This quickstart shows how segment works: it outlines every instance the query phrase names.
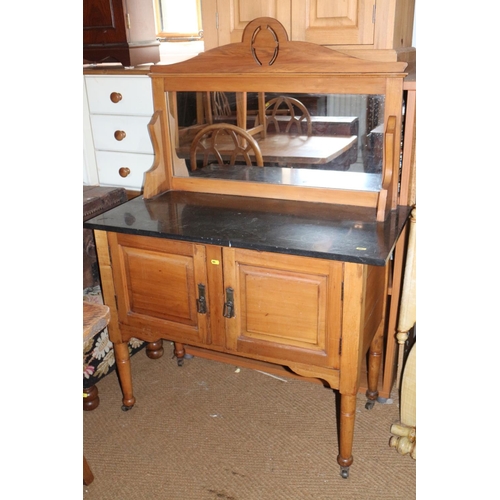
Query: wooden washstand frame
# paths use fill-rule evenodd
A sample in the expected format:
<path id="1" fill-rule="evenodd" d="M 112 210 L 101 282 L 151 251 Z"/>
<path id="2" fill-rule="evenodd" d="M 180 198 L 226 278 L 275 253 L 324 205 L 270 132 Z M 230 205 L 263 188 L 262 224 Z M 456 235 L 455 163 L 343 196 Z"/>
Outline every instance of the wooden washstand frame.
<path id="1" fill-rule="evenodd" d="M 216 48 L 183 63 L 153 66 L 150 71 L 155 111 L 149 127 L 155 153 L 154 165 L 145 175 L 143 198 L 147 200 L 169 191 L 221 194 L 280 200 L 297 200 L 332 204 L 333 211 L 336 205 L 373 208 L 373 220 L 383 223 L 391 212 L 398 209 L 400 140 L 403 87 L 406 62 L 376 62 L 358 59 L 306 42 L 290 42 L 282 25 L 273 18 L 258 18 L 248 24 L 244 32 L 242 42 Z M 346 94 L 381 94 L 385 96 L 384 109 L 385 133 L 381 190 L 377 192 L 292 186 L 198 178 L 179 175 L 179 160 L 175 155 L 176 137 L 176 92 L 189 91 L 204 93 L 217 91 L 236 92 L 239 100 L 238 125 L 247 124 L 246 103 L 247 92 Z M 293 371 L 304 377 L 322 378 L 341 393 L 339 454 L 337 458 L 343 477 L 347 477 L 352 458 L 352 448 L 357 392 L 359 388 L 360 367 L 365 347 L 370 346 L 367 395 L 370 404 L 376 400 L 385 329 L 386 314 L 382 311 L 382 318 L 371 338 L 359 339 L 359 343 L 342 345 L 342 356 L 339 370 L 329 370 L 298 363 L 293 364 Z M 115 357 L 122 387 L 124 410 L 135 405 L 127 344 L 120 331 L 109 242 L 117 239 L 102 230 L 95 230 L 105 302 L 110 305 L 111 319 L 108 329 L 115 348 Z M 366 265 L 346 263 L 345 278 L 353 297 L 361 295 L 366 284 Z M 372 280 L 381 283 L 380 311 L 386 310 L 390 277 L 389 264 L 377 270 Z M 345 317 L 351 322 L 343 326 L 354 331 L 364 330 L 358 317 L 356 300 L 343 305 Z M 156 347 L 161 350 L 161 343 L 148 338 L 151 358 Z M 175 353 L 180 356 L 185 352 L 182 343 L 175 342 Z M 229 355 L 224 352 L 213 352 L 222 360 Z M 356 360 L 356 370 L 349 367 L 349 359 Z M 259 355 L 248 363 L 259 363 Z M 405 244 L 399 239 L 397 248 Z"/>

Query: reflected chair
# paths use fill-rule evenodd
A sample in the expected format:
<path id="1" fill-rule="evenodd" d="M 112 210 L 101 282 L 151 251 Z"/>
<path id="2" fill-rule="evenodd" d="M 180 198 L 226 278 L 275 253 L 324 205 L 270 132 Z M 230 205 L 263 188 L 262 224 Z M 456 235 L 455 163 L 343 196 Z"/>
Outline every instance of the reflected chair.
<path id="1" fill-rule="evenodd" d="M 269 131 L 270 127 L 274 127 L 274 133 L 290 133 L 294 130 L 299 135 L 303 135 L 303 124 L 306 124 L 306 136 L 312 136 L 312 122 L 310 114 L 304 104 L 296 98 L 285 96 L 280 96 L 270 100 L 266 104 L 265 114 L 266 122 L 266 130 Z M 258 125 L 259 119 L 258 116 L 255 121 L 255 125 Z"/>
<path id="2" fill-rule="evenodd" d="M 202 156 L 202 167 L 215 163 L 219 165 L 235 165 L 239 158 L 243 160 L 247 166 L 256 165 L 262 167 L 264 164 L 262 154 L 257 141 L 252 135 L 243 129 L 234 125 L 225 123 L 208 125 L 198 132 L 191 143 L 190 152 L 191 170 L 197 170 L 200 156 Z"/>

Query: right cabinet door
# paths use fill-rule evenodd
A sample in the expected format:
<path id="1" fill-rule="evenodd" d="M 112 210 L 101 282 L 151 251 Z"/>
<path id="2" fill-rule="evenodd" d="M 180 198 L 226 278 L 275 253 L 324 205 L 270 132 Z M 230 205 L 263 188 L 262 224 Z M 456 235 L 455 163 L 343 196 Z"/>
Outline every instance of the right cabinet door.
<path id="1" fill-rule="evenodd" d="M 305 41 L 323 45 L 370 45 L 374 43 L 374 10 L 375 0 L 292 0 L 292 20 L 291 39 L 297 41 Z"/>
<path id="2" fill-rule="evenodd" d="M 225 310 L 232 316 L 226 318 L 226 348 L 233 352 L 283 364 L 288 362 L 305 363 L 316 366 L 338 369 L 341 326 L 342 282 L 343 266 L 342 262 L 231 248 L 223 248 L 224 268 L 224 283 L 226 298 L 232 298 L 233 307 Z"/>

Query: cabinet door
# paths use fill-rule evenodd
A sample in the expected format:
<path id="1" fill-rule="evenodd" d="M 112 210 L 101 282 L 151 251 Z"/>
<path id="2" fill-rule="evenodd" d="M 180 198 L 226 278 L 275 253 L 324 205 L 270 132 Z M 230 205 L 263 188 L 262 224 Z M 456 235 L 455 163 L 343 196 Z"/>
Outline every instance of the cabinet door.
<path id="1" fill-rule="evenodd" d="M 107 233 L 109 238 L 118 311 L 121 333 L 126 337 L 138 337 L 145 340 L 154 341 L 163 338 L 175 341 L 190 342 L 196 345 L 209 343 L 207 313 L 210 306 L 206 293 L 206 308 L 200 308 L 200 287 L 207 287 L 207 276 L 205 260 L 205 246 L 164 239 L 113 233 Z"/>
<path id="2" fill-rule="evenodd" d="M 291 0 L 217 0 L 217 5 L 218 39 L 216 44 L 219 46 L 237 42 L 241 42 L 243 31 L 247 24 L 254 19 L 260 17 L 271 17 L 276 19 L 282 23 L 288 33 L 290 33 L 291 23 Z M 209 46 L 204 49 L 211 48 L 216 45 L 209 39 Z M 210 27 L 204 25 L 204 31 L 212 31 Z"/>
<path id="3" fill-rule="evenodd" d="M 374 43 L 374 10 L 375 0 L 292 0 L 292 22 L 291 39 L 297 41 L 305 41 L 325 45 L 370 45 Z"/>
<path id="4" fill-rule="evenodd" d="M 224 286 L 228 295 L 233 290 L 234 306 L 233 317 L 226 319 L 226 347 L 230 351 L 284 364 L 288 362 L 302 363 L 329 368 L 338 368 L 341 324 L 341 295 L 343 266 L 341 262 L 231 248 L 224 248 Z"/>

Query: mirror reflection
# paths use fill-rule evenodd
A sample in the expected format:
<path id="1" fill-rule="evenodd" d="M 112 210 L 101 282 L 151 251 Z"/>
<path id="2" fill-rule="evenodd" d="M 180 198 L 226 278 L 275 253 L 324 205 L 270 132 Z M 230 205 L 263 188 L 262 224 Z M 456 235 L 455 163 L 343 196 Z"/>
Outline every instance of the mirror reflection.
<path id="1" fill-rule="evenodd" d="M 314 94 L 254 92 L 178 92 L 173 94 L 176 129 L 174 138 L 176 158 L 175 175 L 208 178 L 242 180 L 283 184 L 380 190 L 382 166 L 384 119 L 384 95 Z"/>

